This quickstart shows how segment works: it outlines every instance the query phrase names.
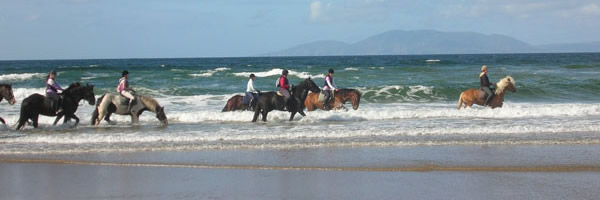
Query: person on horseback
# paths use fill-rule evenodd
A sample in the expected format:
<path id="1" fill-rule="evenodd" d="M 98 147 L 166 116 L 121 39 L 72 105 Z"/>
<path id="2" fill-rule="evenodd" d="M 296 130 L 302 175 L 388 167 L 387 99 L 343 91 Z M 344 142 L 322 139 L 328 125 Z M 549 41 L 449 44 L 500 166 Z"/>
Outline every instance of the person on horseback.
<path id="1" fill-rule="evenodd" d="M 56 71 L 52 71 L 47 75 L 46 84 L 46 97 L 50 99 L 51 101 L 50 106 L 57 114 L 62 111 L 62 107 L 60 105 L 61 100 L 59 94 L 63 92 L 64 91 L 58 84 L 55 79 L 57 75 Z"/>
<path id="2" fill-rule="evenodd" d="M 485 106 L 487 106 L 494 95 L 493 90 L 489 87 L 493 85 L 494 84 L 490 82 L 487 76 L 488 68 L 485 64 L 481 67 L 480 82 L 480 89 L 484 91 L 487 95 L 484 105 Z"/>
<path id="3" fill-rule="evenodd" d="M 129 101 L 128 108 L 128 112 L 131 112 L 131 106 L 135 99 L 134 93 L 136 91 L 129 87 L 128 78 L 129 71 L 125 70 L 122 72 L 122 77 L 120 78 L 118 87 L 117 88 L 117 92 L 122 96 L 128 99 Z"/>
<path id="4" fill-rule="evenodd" d="M 285 110 L 289 110 L 287 104 L 289 97 L 290 99 L 290 94 L 289 89 L 290 91 L 291 87 L 287 78 L 288 72 L 288 70 L 284 69 L 282 72 L 282 74 L 279 79 L 279 85 L 280 89 L 279 92 L 283 95 L 284 99 Z"/>
<path id="5" fill-rule="evenodd" d="M 260 91 L 255 88 L 254 86 L 255 74 L 250 74 L 248 84 L 247 82 L 246 97 L 248 100 L 248 109 L 253 112 L 256 104 L 256 99 L 257 99 L 260 92 Z"/>
<path id="6" fill-rule="evenodd" d="M 325 95 L 325 98 L 323 102 L 323 107 L 325 110 L 329 110 L 331 109 L 330 102 L 333 99 L 332 90 L 335 91 L 339 91 L 339 90 L 335 85 L 333 77 L 334 73 L 334 70 L 329 68 L 327 76 L 326 75 L 324 85 L 322 90 L 324 95 Z"/>

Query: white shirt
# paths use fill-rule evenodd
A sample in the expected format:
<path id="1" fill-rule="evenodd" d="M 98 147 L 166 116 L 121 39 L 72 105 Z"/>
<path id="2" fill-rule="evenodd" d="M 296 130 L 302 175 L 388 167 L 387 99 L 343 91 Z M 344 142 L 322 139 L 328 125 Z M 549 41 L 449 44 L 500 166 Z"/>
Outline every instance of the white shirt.
<path id="1" fill-rule="evenodd" d="M 246 92 L 257 92 L 257 91 L 254 86 L 252 78 L 251 80 L 250 78 L 247 84 L 247 88 Z"/>

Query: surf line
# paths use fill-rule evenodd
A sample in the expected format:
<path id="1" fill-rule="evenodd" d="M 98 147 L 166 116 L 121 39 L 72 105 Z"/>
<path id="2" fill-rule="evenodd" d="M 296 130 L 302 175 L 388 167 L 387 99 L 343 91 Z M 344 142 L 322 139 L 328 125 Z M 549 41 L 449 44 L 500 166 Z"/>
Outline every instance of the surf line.
<path id="1" fill-rule="evenodd" d="M 584 172 L 589 171 L 596 172 L 600 171 L 600 166 L 596 165 L 565 165 L 527 166 L 451 166 L 431 165 L 409 166 L 383 167 L 329 167 L 307 166 L 268 166 L 246 165 L 214 165 L 187 163 L 133 163 L 111 162 L 84 161 L 66 160 L 38 159 L 22 159 L 0 158 L 0 163 L 43 164 L 70 165 L 108 166 L 111 167 L 142 167 L 165 168 L 186 168 L 209 169 L 223 169 L 246 170 L 266 170 L 289 171 L 355 171 L 388 172 L 429 172 L 438 171 L 461 172 Z"/>

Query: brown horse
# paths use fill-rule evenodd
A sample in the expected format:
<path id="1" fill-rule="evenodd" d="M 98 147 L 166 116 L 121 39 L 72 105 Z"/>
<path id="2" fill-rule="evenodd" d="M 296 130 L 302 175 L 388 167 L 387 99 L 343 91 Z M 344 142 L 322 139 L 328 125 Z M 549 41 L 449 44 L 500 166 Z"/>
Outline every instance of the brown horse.
<path id="1" fill-rule="evenodd" d="M 347 101 L 351 101 L 353 109 L 357 110 L 359 106 L 360 100 L 362 94 L 358 90 L 354 89 L 341 89 L 334 93 L 334 100 L 330 102 L 330 107 L 335 110 L 341 109 L 345 109 L 344 105 Z M 325 110 L 323 107 L 323 102 L 318 101 L 319 95 L 321 93 L 310 93 L 306 99 L 304 103 L 308 111 L 312 111 L 317 109 Z"/>
<path id="2" fill-rule="evenodd" d="M 515 84 L 515 80 L 510 76 L 506 76 L 506 77 L 502 79 L 497 83 L 497 87 L 495 91 L 495 95 L 491 101 L 490 99 L 489 105 L 491 108 L 502 107 L 504 99 L 505 91 L 507 90 L 512 92 L 516 92 Z M 459 110 L 464 102 L 464 108 L 472 106 L 473 104 L 482 105 L 482 107 L 485 102 L 485 92 L 478 89 L 468 89 L 460 94 L 458 102 L 458 108 Z"/>
<path id="3" fill-rule="evenodd" d="M 243 96 L 241 95 L 235 95 L 228 100 L 226 104 L 222 110 L 222 112 L 224 112 L 240 110 L 244 111 L 248 109 L 248 105 L 247 104 L 243 104 Z"/>
<path id="4" fill-rule="evenodd" d="M 16 101 L 14 97 L 12 89 L 12 85 L 8 84 L 0 84 L 0 101 L 2 101 L 2 99 L 6 99 L 10 105 L 14 105 Z M 4 119 L 0 117 L 0 122 L 3 124 L 5 124 L 5 120 Z"/>

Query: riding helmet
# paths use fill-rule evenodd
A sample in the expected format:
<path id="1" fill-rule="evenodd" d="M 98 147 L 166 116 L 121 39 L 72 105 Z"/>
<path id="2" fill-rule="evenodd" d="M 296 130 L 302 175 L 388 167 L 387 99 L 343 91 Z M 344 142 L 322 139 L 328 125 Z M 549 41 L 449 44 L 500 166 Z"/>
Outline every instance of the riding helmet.
<path id="1" fill-rule="evenodd" d="M 282 72 L 282 75 L 287 75 L 288 74 L 288 70 L 286 69 L 285 68 Z"/>
<path id="2" fill-rule="evenodd" d="M 329 73 L 333 74 L 334 72 L 334 70 L 333 69 L 329 69 L 328 72 Z"/>
<path id="3" fill-rule="evenodd" d="M 125 69 L 122 73 L 122 77 L 123 77 L 129 74 L 130 73 L 126 70 Z"/>

